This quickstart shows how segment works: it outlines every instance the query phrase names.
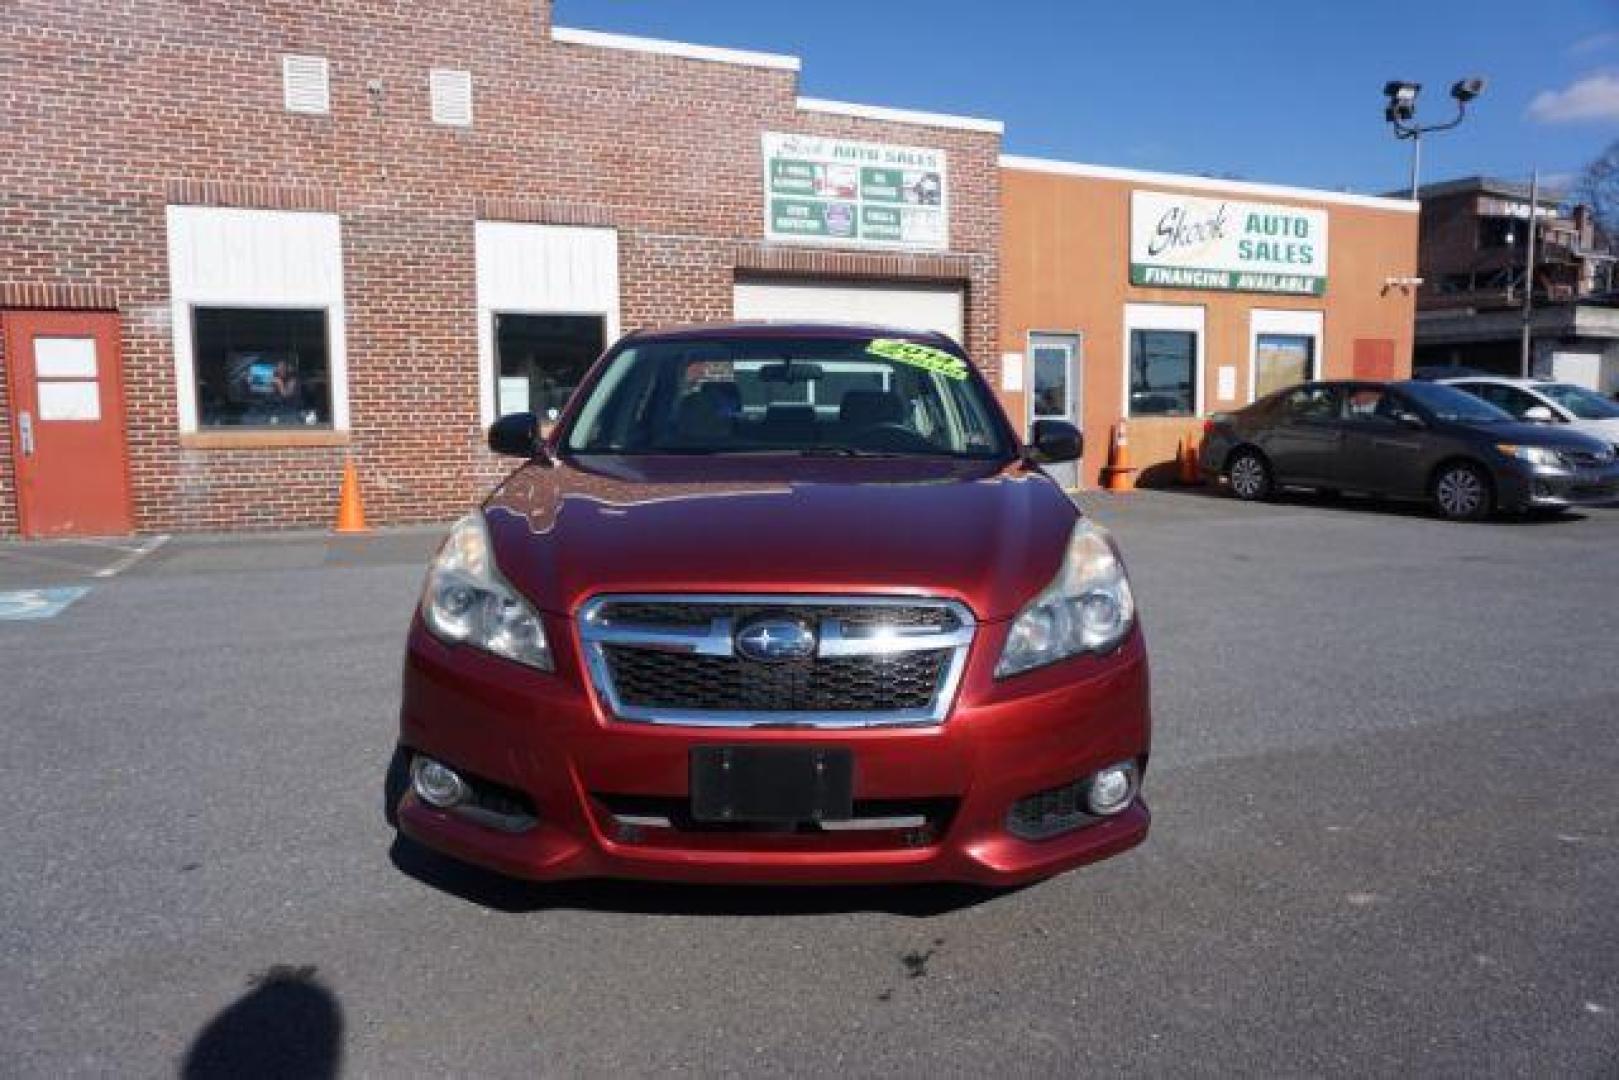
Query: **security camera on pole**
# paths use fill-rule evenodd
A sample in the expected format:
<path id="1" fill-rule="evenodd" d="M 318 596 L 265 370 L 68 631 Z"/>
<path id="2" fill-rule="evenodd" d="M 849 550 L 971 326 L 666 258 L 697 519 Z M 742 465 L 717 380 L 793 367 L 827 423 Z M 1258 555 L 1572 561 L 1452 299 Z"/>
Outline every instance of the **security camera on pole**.
<path id="1" fill-rule="evenodd" d="M 1421 139 L 1424 134 L 1448 130 L 1457 127 L 1465 117 L 1467 105 L 1481 94 L 1485 86 L 1485 79 L 1473 77 L 1456 81 L 1449 91 L 1457 106 L 1456 116 L 1448 122 L 1423 126 L 1415 123 L 1417 98 L 1422 84 L 1393 79 L 1386 83 L 1383 91 L 1388 99 L 1384 117 L 1391 125 L 1397 139 L 1410 139 L 1413 144 L 1410 178 L 1410 198 L 1415 201 L 1418 197 L 1421 156 Z"/>

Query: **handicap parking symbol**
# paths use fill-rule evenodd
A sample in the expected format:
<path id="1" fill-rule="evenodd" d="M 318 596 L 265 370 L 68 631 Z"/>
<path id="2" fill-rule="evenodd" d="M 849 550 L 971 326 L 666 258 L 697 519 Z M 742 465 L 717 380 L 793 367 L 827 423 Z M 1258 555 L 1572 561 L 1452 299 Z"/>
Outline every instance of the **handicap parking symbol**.
<path id="1" fill-rule="evenodd" d="M 90 590 L 86 586 L 70 586 L 9 591 L 0 592 L 0 621 L 19 621 L 48 619 L 55 616 Z"/>

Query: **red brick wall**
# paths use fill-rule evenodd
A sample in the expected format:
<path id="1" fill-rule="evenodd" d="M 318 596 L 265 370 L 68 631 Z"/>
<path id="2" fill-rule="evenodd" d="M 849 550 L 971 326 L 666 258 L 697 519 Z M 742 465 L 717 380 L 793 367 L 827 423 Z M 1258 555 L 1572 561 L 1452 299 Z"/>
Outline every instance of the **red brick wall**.
<path id="1" fill-rule="evenodd" d="M 0 28 L 0 127 L 22 152 L 0 156 L 0 284 L 96 284 L 116 294 L 123 321 L 130 455 L 142 531 L 326 524 L 332 518 L 343 454 L 354 454 L 371 518 L 387 523 L 450 517 L 509 466 L 484 452 L 479 424 L 473 226 L 480 210 L 618 228 L 623 327 L 729 316 L 738 245 L 762 239 L 760 132 L 799 131 L 944 148 L 949 153 L 952 248 L 968 276 L 968 348 L 993 369 L 997 337 L 998 135 L 797 111 L 795 73 L 551 42 L 548 4 L 537 0 L 454 0 L 402 6 L 389 0 L 196 4 L 190 0 L 64 4 L 57 0 L 9 0 Z M 181 445 L 176 410 L 164 212 L 172 192 L 178 200 L 289 208 L 328 205 L 342 217 L 351 445 L 228 450 Z M 324 54 L 331 64 L 331 115 L 288 114 L 282 107 L 281 54 Z M 474 125 L 469 131 L 431 124 L 426 77 L 430 67 L 468 68 L 474 77 Z M 0 534 L 17 529 L 9 456 L 0 470 Z M 865 273 L 878 260 L 862 256 L 845 269 Z"/>

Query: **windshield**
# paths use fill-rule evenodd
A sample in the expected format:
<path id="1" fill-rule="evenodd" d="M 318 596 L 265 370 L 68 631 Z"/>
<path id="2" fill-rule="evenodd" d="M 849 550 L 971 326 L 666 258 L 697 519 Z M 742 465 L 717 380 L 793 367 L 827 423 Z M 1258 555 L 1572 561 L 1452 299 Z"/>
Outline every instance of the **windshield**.
<path id="1" fill-rule="evenodd" d="M 893 338 L 771 338 L 715 336 L 631 345 L 615 355 L 588 391 L 563 442 L 571 452 L 637 455 L 783 453 L 842 455 L 918 455 L 998 459 L 1013 454 L 1003 422 L 962 356 L 932 346 Z"/>
<path id="2" fill-rule="evenodd" d="M 1551 383 L 1537 385 L 1534 389 L 1582 420 L 1598 420 L 1619 418 L 1619 405 L 1588 389 L 1576 385 Z"/>
<path id="3" fill-rule="evenodd" d="M 1399 383 L 1399 392 L 1419 405 L 1441 421 L 1472 424 L 1490 424 L 1512 422 L 1514 418 L 1503 410 L 1455 387 L 1425 382 L 1414 382 Z"/>

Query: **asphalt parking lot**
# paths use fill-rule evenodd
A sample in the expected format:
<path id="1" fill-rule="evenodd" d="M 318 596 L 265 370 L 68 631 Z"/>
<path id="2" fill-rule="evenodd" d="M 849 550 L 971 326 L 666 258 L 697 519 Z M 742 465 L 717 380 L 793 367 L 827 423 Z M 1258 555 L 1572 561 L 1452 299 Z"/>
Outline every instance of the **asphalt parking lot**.
<path id="1" fill-rule="evenodd" d="M 128 552 L 84 557 L 81 572 L 38 563 L 52 548 L 0 544 L 0 591 L 47 585 L 87 588 L 52 617 L 0 622 L 0 783 L 7 809 L 1 879 L 0 1074 L 241 1075 L 280 1061 L 301 1075 L 744 1073 L 888 1074 L 1038 1072 L 1614 1076 L 1619 1070 L 1619 686 L 1619 510 L 1533 523 L 1455 525 L 1359 502 L 1251 505 L 1186 493 L 1081 499 L 1122 537 L 1153 646 L 1157 729 L 1147 793 L 1157 816 L 1149 843 L 1125 857 L 1009 894 L 942 889 L 737 890 L 592 883 L 552 889 L 506 885 L 395 845 L 380 815 L 380 782 L 393 737 L 401 643 L 434 529 L 336 541 L 322 536 L 171 540 L 99 578 Z"/>

